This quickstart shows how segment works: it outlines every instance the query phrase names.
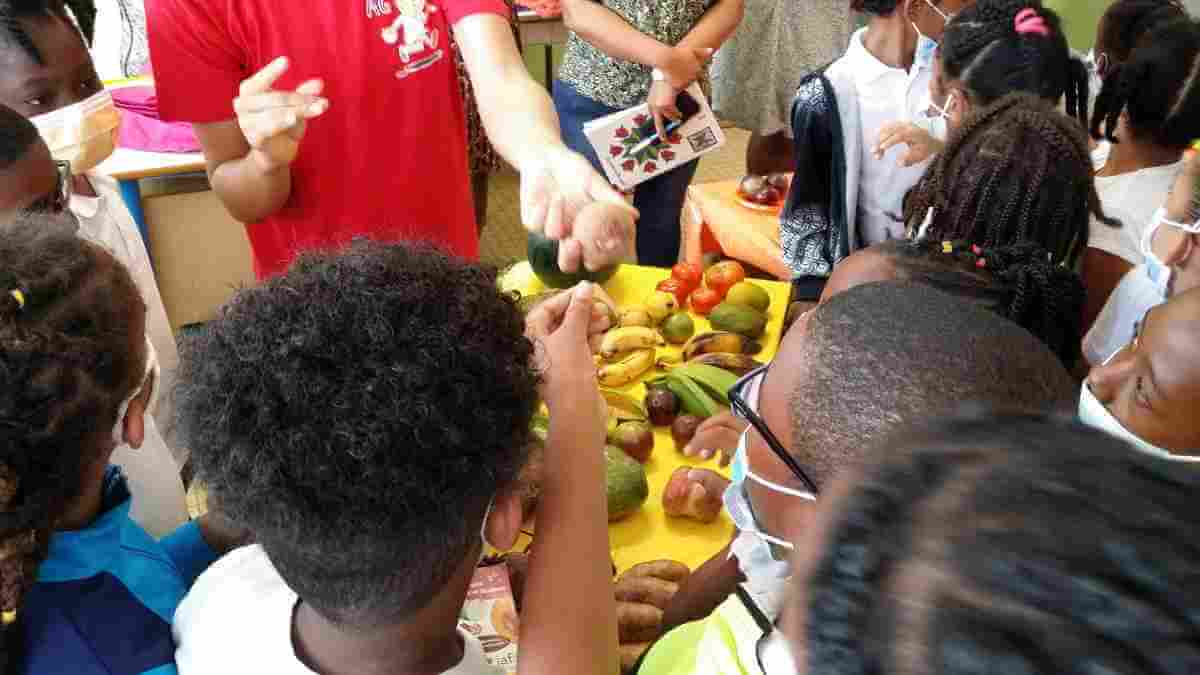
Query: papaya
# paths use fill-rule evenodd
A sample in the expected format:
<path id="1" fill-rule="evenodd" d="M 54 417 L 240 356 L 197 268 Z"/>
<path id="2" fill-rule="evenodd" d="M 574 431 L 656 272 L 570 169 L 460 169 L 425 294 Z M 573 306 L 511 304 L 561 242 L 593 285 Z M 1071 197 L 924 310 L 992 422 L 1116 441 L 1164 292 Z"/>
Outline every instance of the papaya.
<path id="1" fill-rule="evenodd" d="M 588 281 L 599 284 L 607 282 L 616 272 L 620 265 L 618 264 L 592 272 L 587 270 L 581 266 L 576 272 L 568 273 L 561 270 L 558 265 L 559 243 L 538 233 L 529 233 L 527 243 L 527 253 L 532 272 L 548 288 L 567 288 L 572 287 L 581 281 Z"/>
<path id="2" fill-rule="evenodd" d="M 750 338 L 759 338 L 764 332 L 767 319 L 766 315 L 750 307 L 733 304 L 729 302 L 723 302 L 711 311 L 708 318 L 711 325 L 714 329 L 737 333 Z"/>

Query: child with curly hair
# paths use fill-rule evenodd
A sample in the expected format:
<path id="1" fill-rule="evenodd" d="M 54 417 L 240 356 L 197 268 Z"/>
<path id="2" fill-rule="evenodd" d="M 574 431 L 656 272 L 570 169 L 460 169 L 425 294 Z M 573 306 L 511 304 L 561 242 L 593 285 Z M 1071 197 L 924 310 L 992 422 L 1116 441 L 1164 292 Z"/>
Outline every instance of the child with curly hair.
<path id="1" fill-rule="evenodd" d="M 170 392 L 178 362 L 176 343 L 150 260 L 147 247 L 114 179 L 94 169 L 114 152 L 119 116 L 109 93 L 104 90 L 85 45 L 84 38 L 63 0 L 21 0 L 0 3 L 0 60 L 6 65 L 0 69 L 0 103 L 28 118 L 37 127 L 55 160 L 69 163 L 69 209 L 79 224 L 78 235 L 106 247 L 130 272 L 146 305 L 145 318 L 149 337 L 161 360 L 164 394 Z M 162 508 L 155 522 L 146 524 L 154 535 L 165 534 L 186 520 L 183 487 L 178 475 L 184 449 L 167 444 L 172 435 L 173 407 L 167 396 L 147 431 L 146 453 L 162 457 L 162 465 L 175 464 L 161 479 L 160 490 L 175 489 L 175 504 Z M 36 143 L 27 151 L 41 156 Z"/>
<path id="2" fill-rule="evenodd" d="M 514 300 L 498 290 L 494 271 L 432 249 L 361 242 L 339 254 L 304 254 L 288 273 L 237 294 L 205 331 L 186 346 L 180 408 L 198 477 L 231 517 L 251 528 L 259 543 L 226 556 L 203 575 L 175 615 L 180 673 L 278 673 L 413 672 L 464 675 L 492 674 L 479 639 L 457 627 L 469 583 L 488 544 L 505 551 L 513 546 L 522 522 L 520 471 L 528 458 L 533 414 L 544 399 L 550 414 L 537 512 L 537 537 L 522 595 L 519 673 L 611 674 L 617 670 L 616 610 L 612 594 L 603 470 L 604 417 L 588 340 L 594 310 L 589 284 L 558 295 L 523 318 Z"/>
<path id="3" fill-rule="evenodd" d="M 128 271 L 103 248 L 75 237 L 71 221 L 25 218 L 0 230 L 0 672 L 38 674 L 115 672 L 169 674 L 175 672 L 171 623 L 175 608 L 197 575 L 223 550 L 238 542 L 236 530 L 222 526 L 216 514 L 187 525 L 157 542 L 130 518 L 131 496 L 122 472 L 109 464 L 118 445 L 142 446 L 155 388 L 159 386 L 156 354 L 145 333 L 145 306 Z"/>

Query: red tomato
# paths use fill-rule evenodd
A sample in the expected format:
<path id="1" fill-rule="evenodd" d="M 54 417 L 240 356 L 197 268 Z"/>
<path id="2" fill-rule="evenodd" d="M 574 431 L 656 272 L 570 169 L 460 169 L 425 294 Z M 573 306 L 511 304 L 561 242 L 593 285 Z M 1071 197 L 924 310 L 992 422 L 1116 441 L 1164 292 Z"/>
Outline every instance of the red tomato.
<path id="1" fill-rule="evenodd" d="M 745 279 L 745 272 L 743 267 L 735 261 L 726 260 L 715 264 L 705 272 L 705 281 L 707 286 L 718 293 L 723 299 L 729 288 Z"/>
<path id="2" fill-rule="evenodd" d="M 672 278 L 676 279 L 684 283 L 690 292 L 701 286 L 703 279 L 703 271 L 701 267 L 695 264 L 689 263 L 678 263 L 672 269 Z"/>
<path id="3" fill-rule="evenodd" d="M 692 292 L 690 298 L 692 310 L 696 313 L 702 315 L 708 315 L 716 306 L 722 302 L 723 296 L 712 289 L 701 287 Z"/>
<path id="4" fill-rule="evenodd" d="M 691 290 L 685 286 L 684 282 L 674 278 L 669 278 L 661 281 L 656 285 L 656 290 L 670 293 L 675 296 L 681 309 L 686 307 L 688 295 Z"/>

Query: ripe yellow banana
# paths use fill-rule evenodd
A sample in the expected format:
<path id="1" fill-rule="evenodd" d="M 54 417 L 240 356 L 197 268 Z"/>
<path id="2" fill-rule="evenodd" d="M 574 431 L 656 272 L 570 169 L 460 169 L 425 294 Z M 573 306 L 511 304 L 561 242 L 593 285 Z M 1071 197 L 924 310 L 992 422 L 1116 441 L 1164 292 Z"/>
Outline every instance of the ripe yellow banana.
<path id="1" fill-rule="evenodd" d="M 635 350 L 617 362 L 605 365 L 598 369 L 598 379 L 600 384 L 607 387 L 620 387 L 632 382 L 652 367 L 655 361 L 655 350 L 651 348 Z"/>
<path id="2" fill-rule="evenodd" d="M 600 355 L 607 359 L 611 359 L 619 354 L 637 349 L 650 349 L 665 344 L 665 340 L 660 333 L 651 328 L 636 326 L 622 326 L 610 330 L 604 334 L 601 344 Z"/>
<path id="3" fill-rule="evenodd" d="M 683 350 L 684 359 L 689 361 L 700 354 L 720 352 L 747 354 L 756 354 L 762 349 L 760 344 L 741 335 L 725 331 L 715 331 L 704 333 L 694 336 L 684 345 Z"/>

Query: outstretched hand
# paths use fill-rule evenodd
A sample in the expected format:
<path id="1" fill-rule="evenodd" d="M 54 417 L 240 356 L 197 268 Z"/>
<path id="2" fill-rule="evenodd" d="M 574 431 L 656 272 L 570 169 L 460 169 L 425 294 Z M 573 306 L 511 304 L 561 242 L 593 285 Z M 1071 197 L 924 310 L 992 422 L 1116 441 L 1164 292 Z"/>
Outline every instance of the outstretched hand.
<path id="1" fill-rule="evenodd" d="M 549 150 L 521 164 L 521 221 L 529 231 L 543 233 L 546 237 L 559 241 L 559 267 L 565 272 L 574 272 L 581 266 L 594 271 L 620 261 L 627 255 L 626 243 L 630 238 L 638 214 L 581 155 L 562 148 Z"/>

